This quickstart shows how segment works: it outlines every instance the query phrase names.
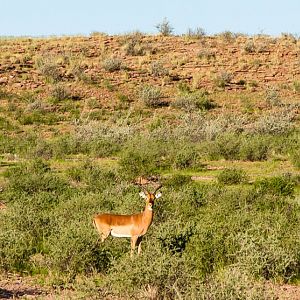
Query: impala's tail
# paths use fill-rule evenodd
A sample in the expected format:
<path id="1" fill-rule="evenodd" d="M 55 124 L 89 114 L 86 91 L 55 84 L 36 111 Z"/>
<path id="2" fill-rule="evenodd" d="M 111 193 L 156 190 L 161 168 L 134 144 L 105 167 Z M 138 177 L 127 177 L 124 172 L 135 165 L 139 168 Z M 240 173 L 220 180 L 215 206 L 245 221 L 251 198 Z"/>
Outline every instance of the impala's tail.
<path id="1" fill-rule="evenodd" d="M 97 229 L 96 222 L 95 221 L 95 217 L 93 217 L 92 222 L 95 229 Z"/>

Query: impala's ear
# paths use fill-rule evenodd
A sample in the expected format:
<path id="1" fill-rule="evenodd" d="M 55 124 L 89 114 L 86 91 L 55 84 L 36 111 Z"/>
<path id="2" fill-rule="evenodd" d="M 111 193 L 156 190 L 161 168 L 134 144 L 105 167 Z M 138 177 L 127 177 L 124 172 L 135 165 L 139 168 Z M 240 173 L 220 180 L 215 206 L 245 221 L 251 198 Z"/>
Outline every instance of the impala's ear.
<path id="1" fill-rule="evenodd" d="M 144 199 L 148 198 L 147 197 L 145 193 L 145 192 L 142 191 L 138 194 Z"/>
<path id="2" fill-rule="evenodd" d="M 161 194 L 160 192 L 156 194 L 155 197 L 157 199 L 161 197 L 162 196 L 162 192 Z"/>

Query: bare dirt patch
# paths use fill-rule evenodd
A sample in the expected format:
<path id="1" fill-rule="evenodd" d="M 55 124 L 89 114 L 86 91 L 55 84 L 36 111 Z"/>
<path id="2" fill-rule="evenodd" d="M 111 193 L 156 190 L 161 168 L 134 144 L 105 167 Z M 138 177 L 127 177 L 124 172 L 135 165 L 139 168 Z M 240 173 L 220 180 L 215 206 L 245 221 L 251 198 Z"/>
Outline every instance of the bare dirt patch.
<path id="1" fill-rule="evenodd" d="M 0 299 L 20 299 L 24 298 L 29 299 L 38 299 L 36 298 L 42 299 L 49 295 L 50 291 L 43 287 L 39 286 L 33 282 L 30 277 L 22 277 L 18 275 L 13 274 L 9 274 L 1 275 L 0 278 Z"/>

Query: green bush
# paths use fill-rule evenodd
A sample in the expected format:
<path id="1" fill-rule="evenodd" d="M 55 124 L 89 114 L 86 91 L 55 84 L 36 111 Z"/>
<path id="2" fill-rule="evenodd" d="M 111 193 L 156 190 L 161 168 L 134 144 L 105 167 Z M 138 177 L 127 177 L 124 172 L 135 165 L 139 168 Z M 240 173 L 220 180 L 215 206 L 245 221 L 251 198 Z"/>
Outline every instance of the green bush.
<path id="1" fill-rule="evenodd" d="M 222 184 L 239 184 L 245 182 L 247 179 L 246 173 L 244 170 L 235 168 L 226 168 L 220 172 L 217 177 L 218 182 Z"/>
<path id="2" fill-rule="evenodd" d="M 235 133 L 226 133 L 218 135 L 215 140 L 202 144 L 202 151 L 205 151 L 209 159 L 218 159 L 223 158 L 227 160 L 263 161 L 268 159 L 272 150 L 274 151 L 272 153 L 287 154 L 288 149 L 292 145 L 287 136 L 282 137 L 287 145 L 282 145 L 279 140 L 279 137 L 275 136 L 255 134 Z"/>
<path id="3" fill-rule="evenodd" d="M 43 124 L 49 125 L 53 125 L 62 120 L 62 117 L 57 114 L 50 112 L 47 113 L 38 111 L 34 111 L 31 113 L 23 113 L 17 117 L 17 118 L 21 125 Z"/>
<path id="4" fill-rule="evenodd" d="M 218 138 L 214 141 L 209 143 L 206 148 L 208 153 L 209 158 L 213 160 L 223 158 L 227 160 L 235 160 L 239 159 L 240 144 L 240 136 L 236 134 L 225 134 L 217 137 Z"/>
<path id="5" fill-rule="evenodd" d="M 53 148 L 52 150 L 51 145 L 49 142 L 42 139 L 37 141 L 35 147 L 32 147 L 31 151 L 30 149 L 28 155 L 28 156 L 32 157 L 39 158 L 47 160 L 51 159 L 53 156 Z"/>
<path id="6" fill-rule="evenodd" d="M 216 107 L 215 103 L 210 100 L 205 92 L 192 92 L 194 93 L 188 92 L 184 92 L 186 93 L 180 93 L 176 98 L 174 102 L 172 102 L 171 106 L 173 107 L 182 109 L 188 112 L 191 112 L 197 110 L 209 110 Z"/>
<path id="7" fill-rule="evenodd" d="M 85 182 L 89 191 L 100 192 L 104 190 L 109 187 L 111 187 L 117 183 L 117 179 L 115 174 L 113 171 L 109 171 L 102 168 L 89 162 L 87 162 L 82 166 L 83 172 L 83 182 Z"/>
<path id="8" fill-rule="evenodd" d="M 299 211 L 294 204 L 291 208 L 288 208 L 290 204 L 282 199 L 273 203 L 273 206 L 265 206 L 263 209 L 260 203 L 268 201 L 269 196 L 262 194 L 255 194 L 254 190 L 250 187 L 246 189 L 244 187 L 231 190 L 222 189 L 215 197 L 214 201 L 210 202 L 200 210 L 202 211 L 195 232 L 186 248 L 191 267 L 196 269 L 200 276 L 221 270 L 226 266 L 235 265 L 241 266 L 246 271 L 256 277 L 262 277 L 267 279 L 281 277 L 287 280 L 297 275 L 299 270 L 299 264 L 296 257 L 299 253 L 299 242 L 296 237 L 295 233 L 298 227 Z M 251 209 L 243 210 L 250 205 Z M 288 236 L 285 232 L 289 232 Z M 253 248 L 249 247 L 253 244 Z"/>
<path id="9" fill-rule="evenodd" d="M 18 165 L 11 168 L 6 171 L 4 175 L 9 181 L 8 190 L 13 193 L 11 195 L 13 196 L 11 200 L 18 201 L 18 195 L 23 194 L 28 195 L 32 195 L 37 193 L 46 192 L 51 192 L 56 193 L 61 191 L 67 188 L 67 183 L 63 179 L 59 177 L 54 175 L 51 171 L 49 164 L 40 159 L 36 159 L 31 162 Z"/>
<path id="10" fill-rule="evenodd" d="M 10 153 L 15 153 L 16 140 L 14 138 L 7 134 L 1 134 L 0 137 L 0 152 L 1 154 Z"/>
<path id="11" fill-rule="evenodd" d="M 292 176 L 286 175 L 276 176 L 268 178 L 258 179 L 256 180 L 254 184 L 258 191 L 265 193 L 269 193 L 280 196 L 293 196 L 294 194 L 295 183 L 291 177 Z"/>
<path id="12" fill-rule="evenodd" d="M 172 157 L 173 165 L 175 169 L 182 169 L 191 168 L 198 169 L 202 169 L 202 165 L 199 160 L 199 156 L 197 150 L 192 147 L 185 147 L 187 148 L 177 149 L 179 150 L 175 152 L 174 157 Z"/>
<path id="13" fill-rule="evenodd" d="M 147 149 L 139 151 L 136 151 L 132 149 L 128 149 L 122 153 L 119 161 L 120 169 L 120 174 L 124 177 L 128 179 L 133 179 L 140 176 L 148 176 L 154 174 L 157 166 L 155 159 L 155 154 L 153 153 L 147 152 Z"/>
<path id="14" fill-rule="evenodd" d="M 170 176 L 165 179 L 164 180 L 164 185 L 168 186 L 166 187 L 171 187 L 177 189 L 177 188 L 181 188 L 184 185 L 191 182 L 191 176 L 187 175 L 177 174 L 175 174 Z"/>
<path id="15" fill-rule="evenodd" d="M 161 246 L 162 250 L 169 251 L 174 254 L 177 253 L 183 253 L 188 243 L 190 238 L 193 234 L 193 229 L 194 225 L 193 223 L 183 224 L 170 224 L 169 222 L 165 222 L 161 227 L 160 225 L 160 235 L 158 238 L 159 242 Z"/>
<path id="16" fill-rule="evenodd" d="M 103 271 L 108 268 L 111 258 L 109 250 L 102 247 L 97 241 L 97 232 L 92 226 L 91 219 L 80 220 L 75 216 L 75 220 L 71 220 L 70 224 L 66 224 L 64 221 L 56 226 L 57 231 L 53 231 L 47 240 L 46 245 L 48 250 L 45 259 L 49 261 L 50 269 L 67 274 L 68 278 L 72 279 L 77 274 L 84 273 L 88 274 L 94 270 Z M 69 218 L 74 217 L 70 213 Z"/>
<path id="17" fill-rule="evenodd" d="M 239 151 L 239 155 L 240 159 L 244 160 L 253 161 L 262 161 L 267 159 L 268 157 L 270 146 L 270 139 L 267 137 L 260 135 L 256 135 L 252 136 L 247 136 L 242 138 L 240 147 Z"/>

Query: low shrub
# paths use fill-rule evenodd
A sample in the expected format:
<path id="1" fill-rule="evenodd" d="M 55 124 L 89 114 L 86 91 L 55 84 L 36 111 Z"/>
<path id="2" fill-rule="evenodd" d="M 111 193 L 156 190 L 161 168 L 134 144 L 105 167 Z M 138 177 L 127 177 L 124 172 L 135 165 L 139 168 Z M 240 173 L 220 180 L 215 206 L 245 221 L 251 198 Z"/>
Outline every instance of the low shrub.
<path id="1" fill-rule="evenodd" d="M 177 189 L 177 188 L 181 188 L 182 186 L 187 184 L 191 182 L 191 176 L 187 175 L 177 174 L 176 174 L 166 177 L 163 182 L 166 187 L 171 187 Z"/>
<path id="2" fill-rule="evenodd" d="M 43 56 L 45 57 L 39 57 L 36 61 L 36 66 L 40 73 L 45 77 L 46 81 L 53 83 L 55 83 L 61 80 L 62 76 L 62 75 L 60 71 L 60 66 L 57 62 L 55 57 L 47 56 Z"/>
<path id="3" fill-rule="evenodd" d="M 16 139 L 15 139 L 9 135 L 4 133 L 0 135 L 0 152 L 1 154 L 10 153 L 15 153 L 16 145 Z"/>
<path id="4" fill-rule="evenodd" d="M 43 124 L 49 125 L 53 125 L 62 120 L 64 118 L 63 117 L 55 113 L 51 112 L 46 112 L 48 113 L 38 111 L 34 111 L 31 113 L 21 113 L 17 118 L 17 119 L 21 125 Z"/>
<path id="5" fill-rule="evenodd" d="M 293 196 L 294 194 L 295 183 L 289 174 L 285 174 L 287 175 L 276 176 L 268 178 L 258 179 L 256 180 L 254 184 L 256 188 L 259 192 L 266 193 L 270 193 L 274 195 L 281 196 Z"/>
<path id="6" fill-rule="evenodd" d="M 219 135 L 216 140 L 208 144 L 207 147 L 208 157 L 213 160 L 223 158 L 227 160 L 235 160 L 239 158 L 240 144 L 240 140 L 239 135 L 235 134 L 225 134 L 223 135 Z"/>
<path id="7" fill-rule="evenodd" d="M 68 99 L 70 96 L 70 94 L 64 85 L 60 84 L 57 84 L 53 86 L 50 93 L 51 97 L 56 101 L 62 101 Z"/>
<path id="8" fill-rule="evenodd" d="M 217 177 L 218 182 L 222 184 L 239 184 L 244 182 L 247 180 L 247 176 L 245 171 L 241 169 L 233 168 L 226 168 L 220 172 Z"/>
<path id="9" fill-rule="evenodd" d="M 300 91 L 300 82 L 298 81 L 294 81 L 292 84 L 292 88 L 294 92 L 299 93 Z"/>
<path id="10" fill-rule="evenodd" d="M 256 161 L 262 161 L 267 159 L 268 157 L 271 145 L 270 144 L 270 140 L 268 136 L 260 135 L 252 135 L 250 136 L 246 136 L 242 137 L 239 152 L 239 157 L 241 160 Z"/>
<path id="11" fill-rule="evenodd" d="M 280 222 L 279 228 L 272 227 L 272 230 L 266 226 L 258 225 L 254 220 L 254 224 L 259 228 L 249 228 L 248 232 L 241 232 L 236 235 L 235 239 L 239 247 L 237 261 L 237 265 L 245 266 L 245 270 L 255 278 L 262 277 L 268 280 L 280 277 L 284 280 L 288 280 L 296 274 L 299 267 L 299 263 L 297 259 L 298 252 L 295 247 L 290 247 L 286 242 L 291 237 L 287 237 L 283 243 L 282 238 L 282 230 L 287 225 L 283 223 L 288 220 L 284 220 L 284 222 Z M 267 218 L 265 222 L 269 222 Z"/>
<path id="12" fill-rule="evenodd" d="M 293 133 L 280 136 L 274 135 L 250 134 L 246 133 L 226 133 L 227 129 L 230 132 L 231 130 L 235 131 L 234 127 L 232 128 L 226 128 L 226 125 L 222 126 L 225 133 L 223 135 L 219 126 L 223 123 L 215 124 L 213 122 L 210 124 L 204 123 L 202 129 L 206 131 L 204 137 L 209 138 L 209 140 L 202 143 L 200 149 L 200 151 L 210 159 L 214 160 L 222 158 L 229 160 L 260 161 L 267 160 L 272 154 L 287 155 L 292 152 L 289 149 L 298 147 L 298 139 Z M 211 136 L 216 138 L 212 140 Z"/>
<path id="13" fill-rule="evenodd" d="M 162 98 L 162 93 L 160 89 L 156 87 L 148 85 L 145 85 L 140 89 L 139 94 L 140 98 L 146 107 L 153 108 L 154 108 L 166 105 L 164 100 Z"/>
<path id="14" fill-rule="evenodd" d="M 78 274 L 86 273 L 87 274 L 96 270 L 101 272 L 107 269 L 111 262 L 111 255 L 109 250 L 101 247 L 99 243 L 97 243 L 97 234 L 96 230 L 93 231 L 91 219 L 81 220 L 74 216 L 74 210 L 71 214 L 65 211 L 68 205 L 64 204 L 64 209 L 65 213 L 69 214 L 70 218 L 74 217 L 76 218 L 67 225 L 63 219 L 56 227 L 57 231 L 53 231 L 47 240 L 46 245 L 48 250 L 44 260 L 48 260 L 49 267 L 56 272 L 67 274 L 67 280 L 71 280 Z M 61 213 L 54 212 L 55 215 L 60 215 Z M 81 214 L 83 218 L 85 214 Z"/>
<path id="15" fill-rule="evenodd" d="M 238 35 L 237 34 L 227 30 L 218 34 L 219 36 L 224 42 L 229 43 L 233 43 L 233 42 L 237 37 Z"/>
<path id="16" fill-rule="evenodd" d="M 0 131 L 11 131 L 15 129 L 15 126 L 12 125 L 10 121 L 5 118 L 0 116 Z"/>
<path id="17" fill-rule="evenodd" d="M 118 58 L 114 57 L 110 57 L 112 58 L 108 58 L 103 61 L 102 65 L 105 70 L 105 71 L 112 72 L 119 71 L 122 67 L 122 60 Z"/>
<path id="18" fill-rule="evenodd" d="M 61 178 L 56 176 L 50 171 L 50 167 L 48 163 L 41 159 L 36 159 L 28 163 L 21 164 L 9 169 L 4 173 L 5 177 L 9 180 L 8 190 L 12 192 L 12 195 L 16 195 L 10 200 L 14 201 L 18 201 L 18 195 L 20 194 L 31 195 L 42 192 L 58 192 L 67 188 L 68 184 Z"/>
<path id="19" fill-rule="evenodd" d="M 251 40 L 249 40 L 244 44 L 243 49 L 245 52 L 246 53 L 253 53 L 257 50 L 256 49 L 254 42 Z"/>
<path id="20" fill-rule="evenodd" d="M 204 48 L 206 49 L 202 49 L 197 53 L 197 57 L 200 59 L 207 59 L 205 60 L 209 61 L 216 58 L 216 54 L 215 50 L 213 50 L 209 48 Z"/>
<path id="21" fill-rule="evenodd" d="M 208 97 L 207 93 L 203 92 L 184 92 L 186 93 L 181 93 L 176 97 L 175 101 L 171 103 L 171 106 L 175 108 L 179 108 L 184 110 L 188 112 L 191 112 L 197 110 L 209 110 L 216 107 L 216 104 L 212 101 Z"/>
<path id="22" fill-rule="evenodd" d="M 215 273 L 211 275 L 208 279 L 201 283 L 195 284 L 191 289 L 188 294 L 188 299 L 199 299 L 204 300 L 208 299 L 213 300 L 225 300 L 229 299 L 250 300 L 256 300 L 260 299 L 271 300 L 275 300 L 276 298 L 275 293 L 270 287 L 266 287 L 264 283 L 259 281 L 252 276 L 248 272 L 244 270 L 242 266 L 229 266 L 223 270 Z"/>
<path id="23" fill-rule="evenodd" d="M 160 61 L 155 61 L 151 63 L 150 67 L 150 71 L 151 75 L 156 76 L 165 76 L 169 74 L 168 68 L 167 70 Z"/>
<path id="24" fill-rule="evenodd" d="M 115 173 L 113 171 L 109 171 L 102 168 L 88 161 L 81 166 L 81 168 L 83 172 L 83 176 L 82 181 L 86 184 L 89 191 L 100 192 L 109 187 L 110 188 L 116 184 L 117 180 Z"/>
<path id="25" fill-rule="evenodd" d="M 145 149 L 139 149 L 133 150 L 135 149 L 130 148 L 126 150 L 122 153 L 119 161 L 120 169 L 120 173 L 124 178 L 129 179 L 133 179 L 137 177 L 141 176 L 145 177 L 154 174 L 157 167 L 156 159 L 157 154 L 155 150 L 155 152 L 149 151 L 145 146 Z"/>
<path id="26" fill-rule="evenodd" d="M 8 186 L 0 195 L 0 201 L 6 200 L 8 209 L 0 215 L 0 269 L 12 272 L 43 273 L 60 279 L 60 285 L 66 287 L 70 282 L 73 288 L 78 280 L 85 278 L 86 283 L 95 282 L 94 290 L 100 298 L 117 298 L 140 299 L 150 297 L 173 299 L 179 296 L 184 299 L 269 299 L 268 289 L 263 286 L 263 280 L 277 280 L 281 282 L 296 279 L 299 274 L 299 263 L 300 243 L 298 238 L 300 213 L 299 205 L 287 197 L 290 193 L 282 192 L 275 195 L 268 190 L 258 190 L 257 185 L 231 186 L 191 182 L 190 176 L 172 176 L 163 180 L 163 200 L 155 202 L 155 213 L 153 222 L 142 242 L 143 252 L 139 257 L 129 258 L 130 242 L 126 239 L 109 238 L 102 244 L 98 243 L 99 235 L 92 225 L 93 214 L 100 212 L 109 212 L 125 214 L 138 212 L 144 205 L 138 196 L 138 189 L 121 180 L 109 171 L 105 170 L 92 161 L 82 163 L 66 174 L 82 184 L 72 187 L 67 183 L 41 159 L 28 164 L 23 164 L 7 173 Z M 138 144 L 135 140 L 133 146 L 125 151 L 136 150 Z M 48 178 L 57 178 L 55 183 Z M 262 205 L 271 201 L 273 205 Z M 159 153 L 154 151 L 156 146 L 149 153 Z M 144 270 L 143 277 L 140 270 Z"/>
<path id="27" fill-rule="evenodd" d="M 277 107 L 282 105 L 282 101 L 277 90 L 275 88 L 269 87 L 268 89 L 267 87 L 265 99 L 267 106 L 271 108 L 273 107 Z"/>
<path id="28" fill-rule="evenodd" d="M 160 233 L 158 240 L 161 246 L 162 250 L 164 250 L 173 253 L 173 254 L 178 253 L 183 253 L 188 243 L 190 238 L 193 234 L 193 230 L 194 224 L 190 223 L 184 224 L 180 224 L 178 223 L 174 224 L 167 222 L 166 222 L 159 227 Z"/>
<path id="29" fill-rule="evenodd" d="M 137 40 L 133 38 L 132 38 L 123 46 L 124 52 L 125 50 L 126 55 L 137 56 L 141 56 L 145 55 L 146 51 L 146 47 L 140 42 L 142 41 Z"/>
<path id="30" fill-rule="evenodd" d="M 40 140 L 37 140 L 35 147 L 33 147 L 29 150 L 28 157 L 36 158 L 40 158 L 46 160 L 53 158 L 53 150 L 51 146 L 50 142 L 46 141 L 42 139 L 38 139 Z"/>
<path id="31" fill-rule="evenodd" d="M 188 261 L 190 268 L 196 271 L 200 277 L 218 272 L 229 266 L 239 266 L 254 278 L 262 278 L 266 279 L 282 277 L 285 281 L 297 276 L 299 268 L 297 257 L 299 253 L 299 242 L 294 233 L 298 230 L 299 210 L 294 204 L 289 209 L 290 203 L 280 196 L 275 199 L 272 205 L 262 206 L 262 203 L 269 201 L 269 194 L 255 193 L 255 188 L 251 187 L 232 187 L 219 190 L 219 194 L 214 194 L 214 201 L 208 201 L 206 205 L 200 209 L 201 213 L 195 231 L 186 248 L 184 255 L 188 253 Z"/>
<path id="32" fill-rule="evenodd" d="M 279 111 L 271 114 L 263 115 L 255 122 L 250 130 L 251 132 L 261 134 L 266 134 L 277 135 L 289 133 L 294 127 L 293 121 L 294 117 L 294 113 L 288 110 L 281 110 Z"/>
<path id="33" fill-rule="evenodd" d="M 225 88 L 225 86 L 229 85 L 233 78 L 233 75 L 230 73 L 226 71 L 222 71 L 214 78 L 214 82 L 216 86 L 221 88 Z"/>
<path id="34" fill-rule="evenodd" d="M 184 169 L 189 168 L 198 169 L 202 169 L 202 165 L 200 162 L 200 158 L 198 154 L 198 153 L 194 147 L 184 147 L 180 149 L 179 148 L 176 152 L 170 159 L 173 163 L 173 167 L 176 169 Z"/>

